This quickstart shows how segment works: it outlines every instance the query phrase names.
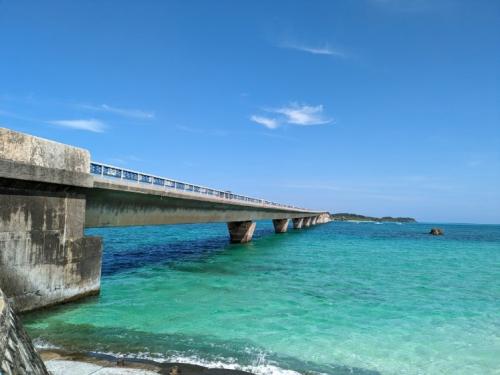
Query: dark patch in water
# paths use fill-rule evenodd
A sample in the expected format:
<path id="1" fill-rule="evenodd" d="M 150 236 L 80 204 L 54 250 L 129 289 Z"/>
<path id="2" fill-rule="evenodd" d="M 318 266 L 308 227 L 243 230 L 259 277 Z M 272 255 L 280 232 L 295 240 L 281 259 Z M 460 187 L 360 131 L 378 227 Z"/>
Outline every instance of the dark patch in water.
<path id="1" fill-rule="evenodd" d="M 194 263 L 190 264 L 180 263 L 171 265 L 171 268 L 182 272 L 197 273 L 201 274 L 205 273 L 209 274 L 230 275 L 235 275 L 238 273 L 233 270 L 229 269 L 228 267 L 224 267 L 217 264 L 210 264 L 206 263 L 204 264 Z"/>
<path id="2" fill-rule="evenodd" d="M 182 240 L 170 241 L 160 245 L 142 245 L 129 250 L 111 251 L 104 251 L 102 271 L 103 276 L 108 276 L 140 268 L 145 266 L 170 264 L 174 262 L 193 260 L 199 260 L 225 248 L 228 244 L 227 238 L 221 237 L 213 237 L 196 240 Z"/>
<path id="3" fill-rule="evenodd" d="M 249 245 L 230 245 L 228 235 L 207 235 L 203 230 L 208 226 L 213 227 L 213 232 L 227 232 L 224 225 L 221 229 L 221 224 L 194 224 L 192 225 L 184 225 L 186 232 L 195 228 L 201 228 L 199 238 L 189 239 L 167 237 L 172 233 L 179 230 L 180 225 L 165 226 L 135 227 L 124 233 L 124 228 L 112 228 L 88 230 L 86 234 L 103 236 L 104 246 L 102 268 L 102 276 L 109 276 L 154 265 L 174 267 L 181 271 L 207 273 L 231 274 L 231 271 L 215 267 L 198 267 L 188 264 L 180 265 L 186 261 L 202 261 L 209 258 L 213 255 L 224 251 Z M 274 233 L 272 228 L 266 226 L 256 229 L 253 240 L 269 236 Z M 149 244 L 140 243 L 142 241 L 147 242 L 148 237 L 154 239 L 167 235 L 164 242 Z M 129 240 L 121 240 L 128 236 Z M 137 246 L 132 245 L 137 241 Z"/>

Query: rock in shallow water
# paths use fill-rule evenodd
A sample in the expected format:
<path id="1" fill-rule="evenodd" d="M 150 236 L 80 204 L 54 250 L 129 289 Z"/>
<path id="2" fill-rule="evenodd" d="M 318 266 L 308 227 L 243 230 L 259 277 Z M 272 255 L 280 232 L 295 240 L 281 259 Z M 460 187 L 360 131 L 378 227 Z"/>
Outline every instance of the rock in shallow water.
<path id="1" fill-rule="evenodd" d="M 440 228 L 432 228 L 430 232 L 431 235 L 439 236 L 440 235 L 444 235 L 444 231 Z"/>

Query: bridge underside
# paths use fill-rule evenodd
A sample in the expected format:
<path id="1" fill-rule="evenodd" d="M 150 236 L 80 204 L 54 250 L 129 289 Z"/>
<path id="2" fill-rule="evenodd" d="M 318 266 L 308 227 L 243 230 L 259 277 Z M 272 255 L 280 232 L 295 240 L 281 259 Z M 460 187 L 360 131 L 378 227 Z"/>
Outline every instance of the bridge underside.
<path id="1" fill-rule="evenodd" d="M 309 216 L 317 216 L 321 213 L 289 211 L 281 209 L 274 209 L 242 204 L 221 202 L 220 200 L 197 196 L 191 197 L 181 194 L 137 186 L 133 186 L 104 181 L 94 181 L 94 187 L 86 192 L 87 202 L 86 206 L 85 227 L 97 227 L 147 225 L 191 223 L 200 223 L 290 219 Z"/>

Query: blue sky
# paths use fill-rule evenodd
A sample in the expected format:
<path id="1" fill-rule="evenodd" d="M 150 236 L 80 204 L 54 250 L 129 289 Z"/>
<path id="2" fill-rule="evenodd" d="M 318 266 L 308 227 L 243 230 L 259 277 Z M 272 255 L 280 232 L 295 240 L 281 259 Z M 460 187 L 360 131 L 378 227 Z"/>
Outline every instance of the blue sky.
<path id="1" fill-rule="evenodd" d="M 500 1 L 463 1 L 445 0 L 260 1 L 0 1 L 0 125 L 89 149 L 94 160 L 282 202 L 337 212 L 354 212 L 363 214 L 413 216 L 422 221 L 442 221 L 500 223 Z"/>

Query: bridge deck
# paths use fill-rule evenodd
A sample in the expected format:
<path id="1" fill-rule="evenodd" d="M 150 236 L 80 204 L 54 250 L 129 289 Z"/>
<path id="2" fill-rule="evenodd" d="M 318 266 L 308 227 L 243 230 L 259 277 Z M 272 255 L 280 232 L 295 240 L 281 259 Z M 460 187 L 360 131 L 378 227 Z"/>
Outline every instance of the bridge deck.
<path id="1" fill-rule="evenodd" d="M 282 204 L 258 198 L 241 195 L 231 192 L 176 180 L 169 178 L 153 175 L 109 165 L 95 162 L 91 162 L 90 172 L 94 177 L 95 184 L 111 182 L 115 186 L 122 185 L 127 189 L 131 187 L 137 187 L 146 188 L 156 191 L 162 191 L 180 193 L 181 198 L 183 196 L 194 199 L 197 197 L 207 197 L 215 199 L 220 202 L 242 204 L 252 206 L 280 208 L 290 210 L 308 212 L 311 210 L 290 205 Z"/>
<path id="2" fill-rule="evenodd" d="M 320 212 L 246 196 L 175 180 L 93 162 L 91 166 L 91 173 L 93 177 L 93 187 L 86 192 L 87 200 L 85 226 L 89 227 L 189 223 L 245 221 L 267 219 L 286 219 L 311 216 L 321 214 Z"/>

